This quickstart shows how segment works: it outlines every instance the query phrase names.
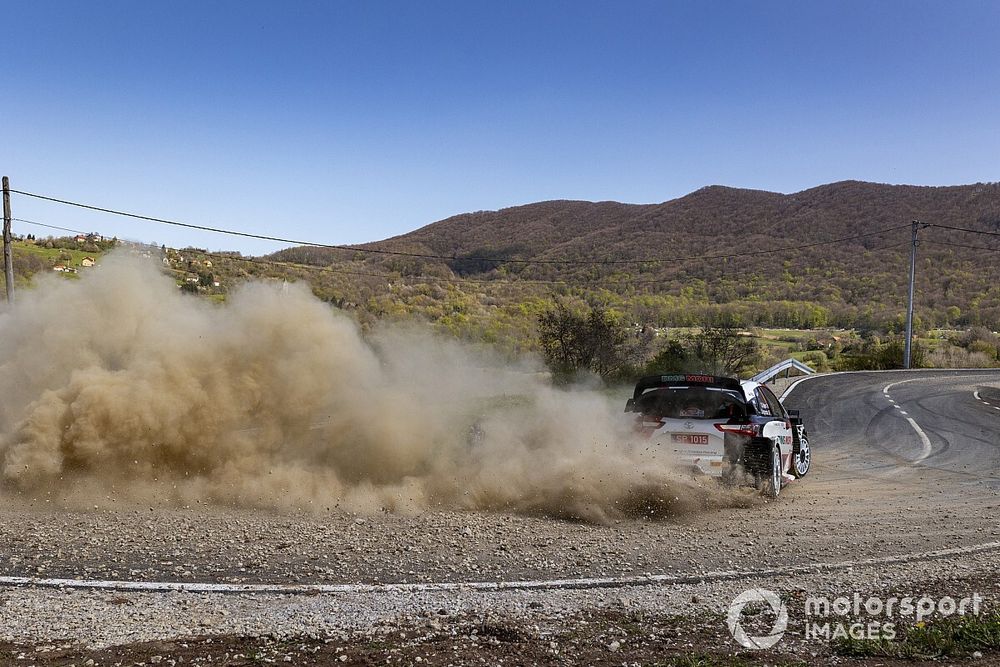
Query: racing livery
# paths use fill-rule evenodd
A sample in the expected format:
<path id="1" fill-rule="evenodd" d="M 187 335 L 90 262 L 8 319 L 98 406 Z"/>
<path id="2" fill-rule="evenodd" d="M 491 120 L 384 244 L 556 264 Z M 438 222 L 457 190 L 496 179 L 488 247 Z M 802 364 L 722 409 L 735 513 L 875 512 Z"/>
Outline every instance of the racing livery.
<path id="1" fill-rule="evenodd" d="M 797 411 L 787 411 L 768 386 L 756 382 L 699 374 L 664 374 L 643 377 L 636 384 L 632 398 L 628 400 L 625 411 L 636 413 L 636 429 L 659 446 L 669 448 L 680 463 L 691 466 L 695 471 L 721 478 L 735 484 L 749 478 L 766 496 L 777 497 L 783 485 L 808 473 L 811 462 L 811 452 L 806 431 Z"/>

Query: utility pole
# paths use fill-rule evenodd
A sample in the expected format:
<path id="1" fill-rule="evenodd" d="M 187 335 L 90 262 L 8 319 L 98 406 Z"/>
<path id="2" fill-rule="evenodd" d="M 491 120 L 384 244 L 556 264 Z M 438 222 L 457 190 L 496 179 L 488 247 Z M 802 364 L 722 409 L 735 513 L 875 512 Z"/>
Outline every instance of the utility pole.
<path id="1" fill-rule="evenodd" d="M 918 243 L 918 221 L 912 221 L 911 235 L 912 237 L 909 285 L 909 294 L 906 327 L 906 332 L 904 356 L 904 369 L 911 369 L 911 351 L 913 330 L 914 291 L 916 254 Z"/>
<path id="2" fill-rule="evenodd" d="M 14 302 L 14 284 L 12 254 L 12 244 L 11 227 L 12 219 L 10 203 L 9 180 L 7 176 L 2 176 L 3 203 L 3 248 L 7 302 L 10 304 Z"/>

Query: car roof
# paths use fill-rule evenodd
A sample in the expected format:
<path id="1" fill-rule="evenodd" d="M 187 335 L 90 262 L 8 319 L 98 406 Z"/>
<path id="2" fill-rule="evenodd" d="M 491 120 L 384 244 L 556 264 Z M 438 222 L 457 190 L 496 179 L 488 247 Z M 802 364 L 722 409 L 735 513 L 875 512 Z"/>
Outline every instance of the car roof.
<path id="1" fill-rule="evenodd" d="M 693 379 L 700 376 L 689 374 L 679 373 L 677 374 L 665 374 L 645 376 L 638 381 L 634 393 L 636 400 L 646 390 L 661 386 L 669 381 L 678 382 L 684 382 L 685 377 Z M 752 398 L 756 389 L 763 384 L 752 380 L 742 380 L 735 378 L 720 376 L 702 376 L 705 380 L 712 378 L 718 382 L 718 387 L 728 390 L 735 390 L 737 383 L 746 400 Z"/>
<path id="2" fill-rule="evenodd" d="M 740 389 L 740 381 L 735 378 L 702 374 L 688 373 L 670 373 L 645 376 L 639 379 L 635 386 L 633 398 L 638 399 L 645 391 L 674 384 L 680 384 L 698 386 L 708 386 L 733 391 Z"/>

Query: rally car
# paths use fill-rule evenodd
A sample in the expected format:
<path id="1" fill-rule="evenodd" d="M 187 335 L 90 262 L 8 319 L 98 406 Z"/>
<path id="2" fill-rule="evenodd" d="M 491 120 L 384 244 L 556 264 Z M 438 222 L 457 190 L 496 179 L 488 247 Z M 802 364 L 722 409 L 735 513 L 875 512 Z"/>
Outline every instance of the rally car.
<path id="1" fill-rule="evenodd" d="M 766 385 L 732 378 L 693 374 L 666 374 L 643 377 L 638 381 L 624 411 L 636 414 L 636 429 L 659 446 L 669 448 L 681 464 L 698 472 L 718 477 L 729 483 L 752 482 L 767 496 L 777 497 L 783 485 L 808 473 L 811 462 L 811 452 L 807 434 L 798 412 L 786 410 L 780 401 Z"/>

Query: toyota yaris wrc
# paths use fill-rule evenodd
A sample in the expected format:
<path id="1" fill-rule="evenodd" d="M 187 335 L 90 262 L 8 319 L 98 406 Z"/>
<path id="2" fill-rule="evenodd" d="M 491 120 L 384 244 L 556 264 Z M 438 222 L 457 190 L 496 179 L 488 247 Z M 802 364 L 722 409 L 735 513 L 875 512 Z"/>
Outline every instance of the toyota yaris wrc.
<path id="1" fill-rule="evenodd" d="M 660 447 L 668 448 L 681 465 L 692 467 L 697 472 L 719 477 L 730 484 L 749 480 L 770 497 L 777 497 L 783 485 L 807 474 L 811 461 L 811 452 L 807 434 L 797 411 L 788 411 L 768 387 L 759 383 L 715 376 L 691 374 L 665 374 L 643 377 L 635 386 L 633 397 L 627 401 L 625 412 L 637 413 L 636 429 Z"/>

